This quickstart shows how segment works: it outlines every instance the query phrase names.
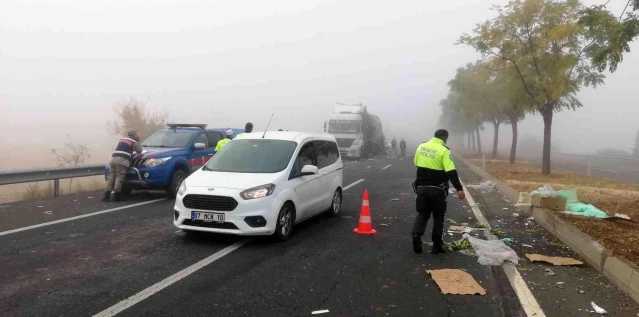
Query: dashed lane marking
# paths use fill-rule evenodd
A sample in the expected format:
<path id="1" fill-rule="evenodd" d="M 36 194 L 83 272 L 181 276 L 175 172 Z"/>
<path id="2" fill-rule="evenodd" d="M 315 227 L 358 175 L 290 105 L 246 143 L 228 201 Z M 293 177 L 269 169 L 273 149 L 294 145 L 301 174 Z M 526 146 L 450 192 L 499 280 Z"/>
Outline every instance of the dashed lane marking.
<path id="1" fill-rule="evenodd" d="M 384 170 L 392 166 L 392 164 L 390 164 L 386 166 L 381 169 Z"/>
<path id="2" fill-rule="evenodd" d="M 166 200 L 166 198 L 160 198 L 162 199 L 157 199 L 134 204 L 113 208 L 92 213 L 53 221 L 35 225 L 14 229 L 6 231 L 0 232 L 0 236 L 6 235 L 29 230 L 43 227 L 66 222 L 72 221 L 80 219 L 99 215 L 116 211 L 131 208 L 153 203 Z"/>
<path id="3" fill-rule="evenodd" d="M 514 264 L 509 262 L 504 262 L 502 267 L 522 306 L 525 312 L 528 317 L 545 317 L 545 314 Z M 490 225 L 470 194 L 462 181 L 464 191 L 469 204 L 479 223 L 485 225 L 488 230 L 490 230 Z M 495 239 L 492 235 L 488 234 L 488 239 Z"/>
<path id="4" fill-rule="evenodd" d="M 114 316 L 121 312 L 158 292 L 210 264 L 238 249 L 252 240 L 248 239 L 244 239 L 233 244 L 196 263 L 176 273 L 157 283 L 105 310 L 93 316 L 96 317 L 103 317 Z"/>
<path id="5" fill-rule="evenodd" d="M 118 303 L 93 316 L 95 317 L 107 317 L 114 316 L 173 284 L 227 255 L 243 246 L 251 241 L 251 239 L 243 239 L 223 249 L 200 261 L 174 274 L 155 284 L 132 296 Z M 344 186 L 344 191 L 364 181 L 364 179 L 361 179 L 345 187 Z"/>
<path id="6" fill-rule="evenodd" d="M 362 179 L 358 180 L 350 184 L 345 187 L 344 188 L 343 190 L 345 191 L 360 183 L 364 181 L 366 179 Z"/>

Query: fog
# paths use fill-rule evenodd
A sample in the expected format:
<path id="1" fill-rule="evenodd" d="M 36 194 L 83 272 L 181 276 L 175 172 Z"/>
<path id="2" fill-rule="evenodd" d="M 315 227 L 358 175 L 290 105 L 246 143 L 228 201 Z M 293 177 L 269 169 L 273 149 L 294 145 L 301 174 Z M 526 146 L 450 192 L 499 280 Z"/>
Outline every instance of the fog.
<path id="1" fill-rule="evenodd" d="M 258 1 L 136 0 L 87 1 L 83 0 L 2 0 L 0 5 L 0 124 L 1 168 L 6 169 L 17 162 L 44 165 L 33 157 L 10 160 L 19 152 L 30 148 L 41 150 L 40 159 L 49 155 L 45 149 L 62 146 L 67 135 L 97 151 L 112 148 L 114 139 L 105 128 L 106 121 L 114 119 L 113 103 L 132 97 L 147 100 L 150 107 L 167 110 L 172 121 L 206 123 L 213 127 L 242 127 L 246 121 L 254 122 L 257 130 L 264 129 L 271 114 L 275 114 L 271 128 L 320 132 L 337 102 L 362 103 L 381 118 L 387 139 L 406 138 L 410 147 L 429 138 L 437 127 L 440 110 L 438 103 L 448 92 L 447 84 L 457 68 L 480 57 L 472 48 L 453 44 L 463 32 L 472 32 L 474 24 L 491 17 L 490 2 L 475 0 L 453 1 L 304 1 L 282 0 Z M 556 115 L 553 126 L 553 141 L 561 145 L 561 151 L 587 153 L 608 147 L 630 150 L 639 125 L 639 112 L 632 89 L 634 72 L 639 66 L 639 46 L 635 42 L 616 73 L 608 75 L 605 85 L 596 89 L 583 89 L 578 95 L 586 107 Z M 540 116 L 532 116 L 520 125 L 520 135 L 541 138 L 543 127 Z M 487 126 L 482 141 L 485 149 L 492 147 L 491 128 Z M 509 145 L 509 127 L 502 127 L 501 145 Z M 612 0 L 608 6 L 619 13 L 626 1 Z M 590 5 L 602 1 L 585 1 Z"/>

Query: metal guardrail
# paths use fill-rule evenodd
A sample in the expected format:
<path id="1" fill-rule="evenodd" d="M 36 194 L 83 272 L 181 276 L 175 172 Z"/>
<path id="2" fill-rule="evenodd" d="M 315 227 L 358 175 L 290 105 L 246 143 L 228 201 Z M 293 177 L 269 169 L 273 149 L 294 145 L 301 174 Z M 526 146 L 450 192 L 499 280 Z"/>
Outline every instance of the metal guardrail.
<path id="1" fill-rule="evenodd" d="M 0 185 L 4 185 L 24 183 L 54 180 L 54 197 L 59 197 L 60 191 L 60 179 L 65 179 L 91 176 L 104 175 L 105 171 L 105 164 L 99 164 L 97 165 L 86 165 L 66 167 L 60 167 L 24 170 L 0 171 Z"/>

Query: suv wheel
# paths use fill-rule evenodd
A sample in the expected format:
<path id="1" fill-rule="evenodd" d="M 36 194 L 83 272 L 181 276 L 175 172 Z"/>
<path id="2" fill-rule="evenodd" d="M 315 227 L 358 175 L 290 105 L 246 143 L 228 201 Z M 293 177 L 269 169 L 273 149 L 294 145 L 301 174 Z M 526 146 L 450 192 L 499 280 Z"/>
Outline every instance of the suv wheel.
<path id="1" fill-rule="evenodd" d="M 184 171 L 180 170 L 176 170 L 172 176 L 172 180 L 167 190 L 167 194 L 168 194 L 170 198 L 175 198 L 178 192 L 179 188 L 181 184 L 185 179 L 186 178 L 186 174 Z"/>

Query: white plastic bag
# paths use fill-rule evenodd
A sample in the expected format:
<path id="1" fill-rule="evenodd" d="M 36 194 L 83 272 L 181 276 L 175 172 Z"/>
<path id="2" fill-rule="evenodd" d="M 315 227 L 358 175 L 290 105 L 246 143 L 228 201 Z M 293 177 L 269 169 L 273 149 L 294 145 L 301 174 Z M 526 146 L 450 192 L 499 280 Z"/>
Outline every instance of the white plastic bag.
<path id="1" fill-rule="evenodd" d="M 491 265 L 498 266 L 503 264 L 507 260 L 515 264 L 518 264 L 519 258 L 514 250 L 508 246 L 501 240 L 484 240 L 473 237 L 466 233 L 464 233 L 462 238 L 468 239 L 472 246 L 476 255 L 479 257 L 478 262 L 483 265 Z"/>
<path id="2" fill-rule="evenodd" d="M 536 195 L 538 195 L 542 197 L 556 197 L 557 195 L 555 191 L 551 186 L 546 184 L 546 185 L 543 186 L 532 192 L 531 191 L 531 196 Z"/>
<path id="3" fill-rule="evenodd" d="M 466 185 L 467 188 L 470 188 L 478 190 L 484 190 L 488 191 L 494 189 L 495 185 L 496 184 L 492 181 L 484 181 L 477 185 Z"/>

